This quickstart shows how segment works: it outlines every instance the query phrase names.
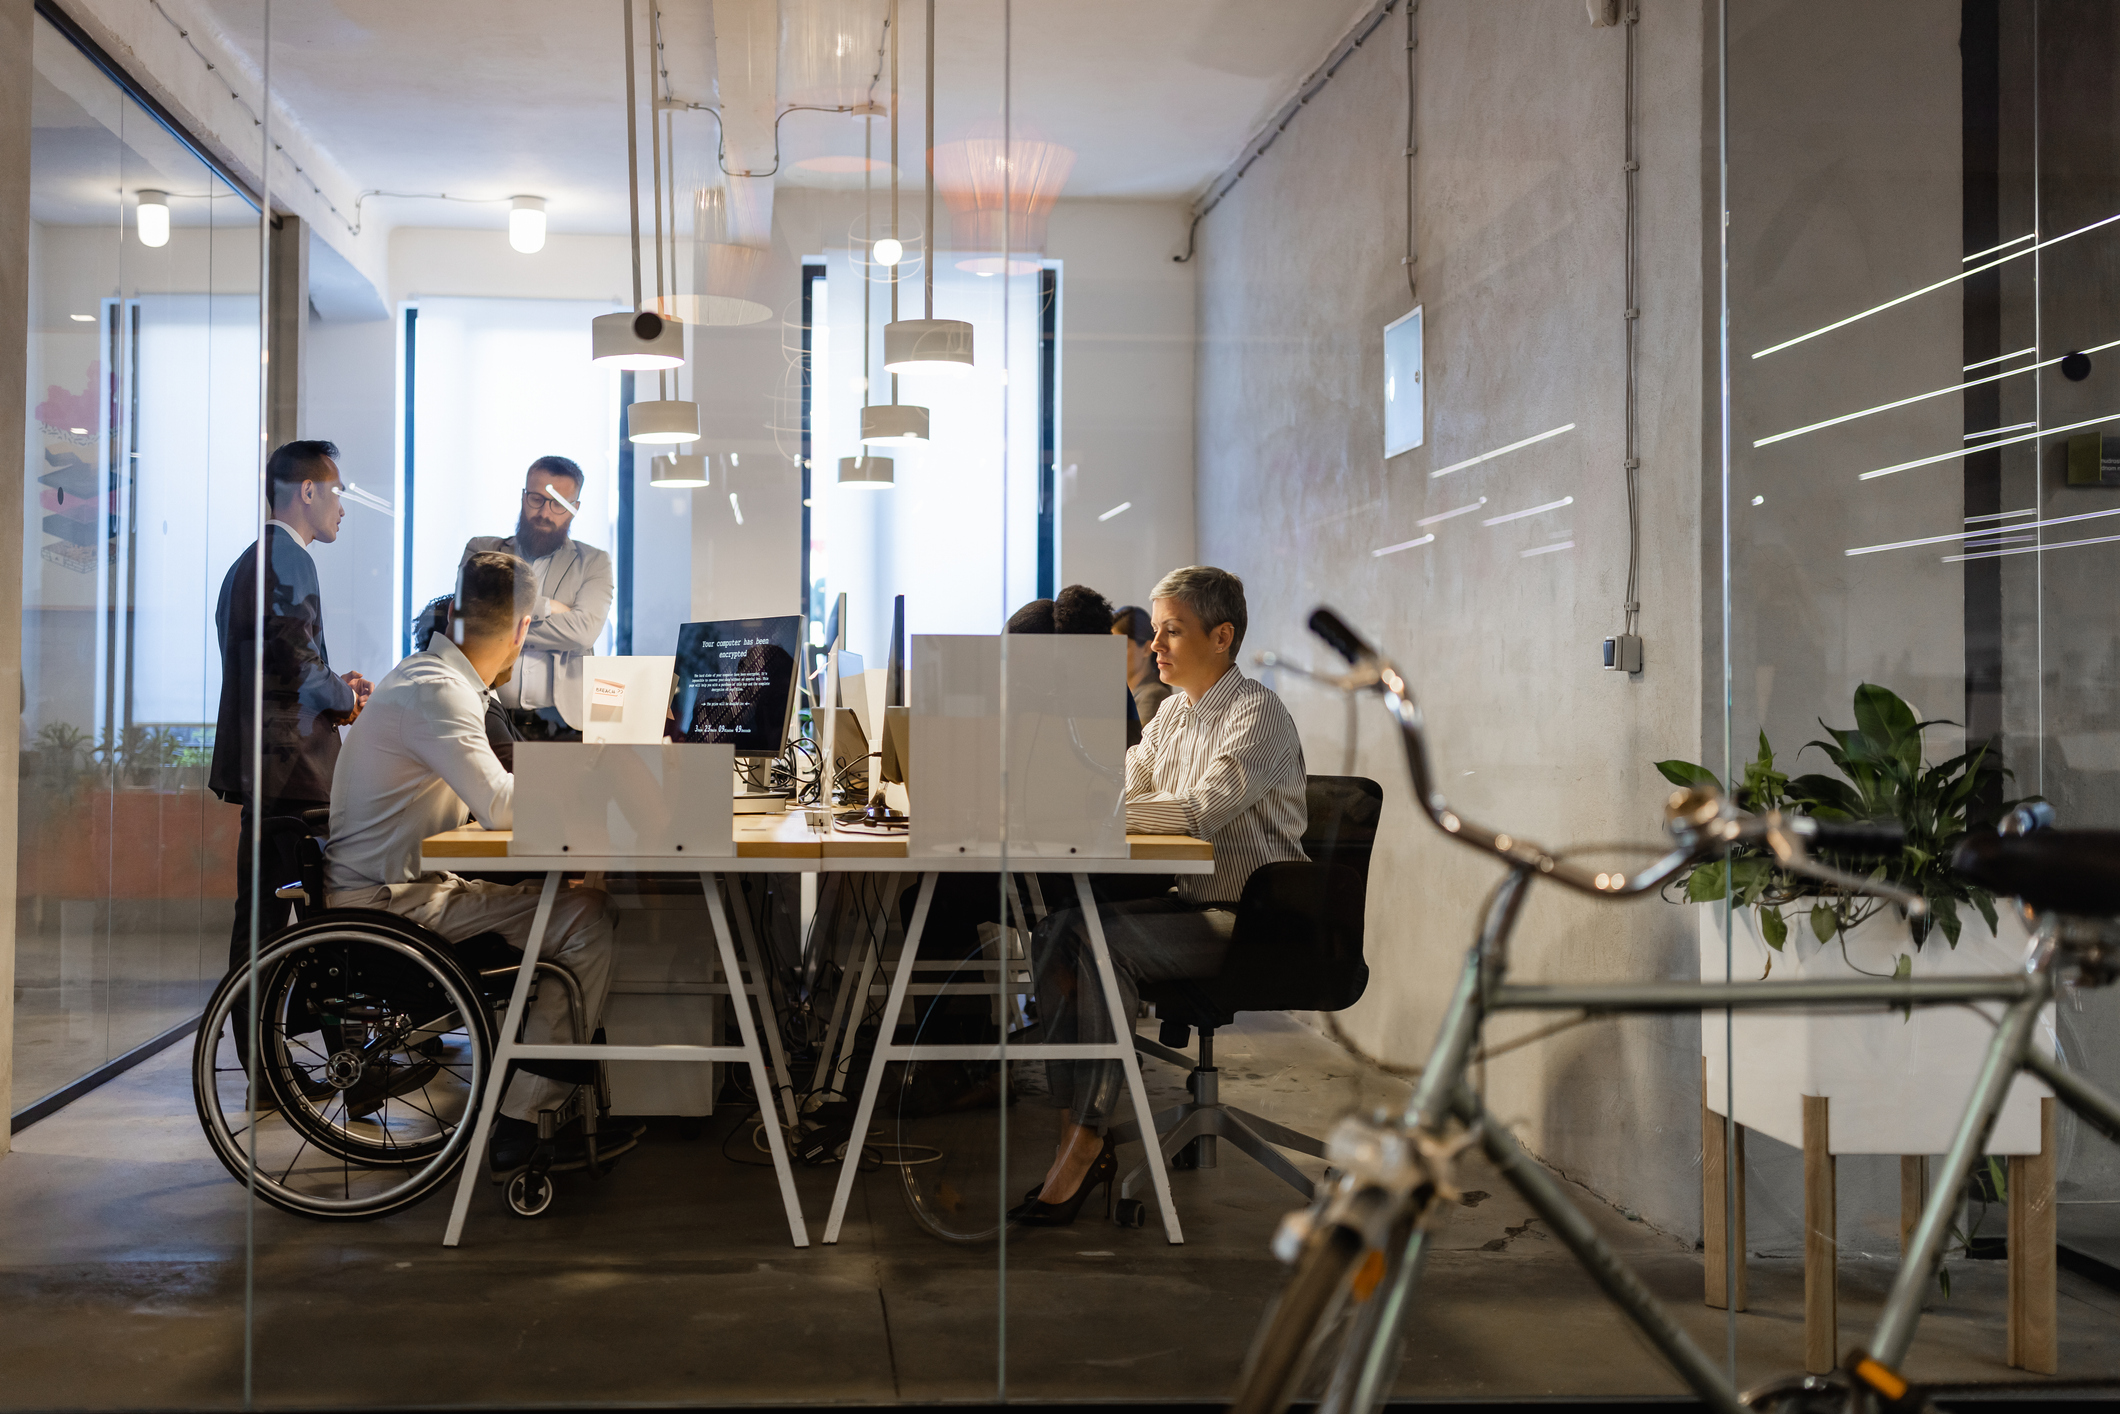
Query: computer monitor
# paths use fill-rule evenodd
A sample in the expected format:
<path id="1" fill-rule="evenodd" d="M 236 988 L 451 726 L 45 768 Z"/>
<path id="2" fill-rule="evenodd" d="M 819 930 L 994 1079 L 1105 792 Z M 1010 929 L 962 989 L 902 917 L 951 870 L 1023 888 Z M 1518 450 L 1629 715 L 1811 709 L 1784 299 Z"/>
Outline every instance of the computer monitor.
<path id="1" fill-rule="evenodd" d="M 677 735 L 683 741 L 730 743 L 739 758 L 768 758 L 785 750 L 794 713 L 803 621 L 800 615 L 683 624 L 678 635 L 673 713 Z"/>
<path id="2" fill-rule="evenodd" d="M 905 596 L 901 594 L 894 597 L 893 621 L 886 665 L 887 674 L 885 700 L 886 707 L 902 707 L 906 705 L 905 686 Z"/>

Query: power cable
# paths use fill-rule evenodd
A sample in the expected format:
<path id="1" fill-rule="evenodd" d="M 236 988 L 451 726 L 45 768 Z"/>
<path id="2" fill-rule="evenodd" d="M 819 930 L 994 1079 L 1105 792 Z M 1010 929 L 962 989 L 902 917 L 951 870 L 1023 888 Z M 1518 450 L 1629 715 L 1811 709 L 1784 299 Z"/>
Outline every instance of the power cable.
<path id="1" fill-rule="evenodd" d="M 1625 133 L 1624 144 L 1625 222 L 1625 441 L 1624 464 L 1628 522 L 1628 563 L 1623 611 L 1624 634 L 1638 635 L 1640 550 L 1638 396 L 1637 360 L 1639 315 L 1638 284 L 1638 185 L 1639 163 L 1637 107 L 1637 38 L 1640 10 L 1631 0 L 1623 21 L 1625 37 Z"/>

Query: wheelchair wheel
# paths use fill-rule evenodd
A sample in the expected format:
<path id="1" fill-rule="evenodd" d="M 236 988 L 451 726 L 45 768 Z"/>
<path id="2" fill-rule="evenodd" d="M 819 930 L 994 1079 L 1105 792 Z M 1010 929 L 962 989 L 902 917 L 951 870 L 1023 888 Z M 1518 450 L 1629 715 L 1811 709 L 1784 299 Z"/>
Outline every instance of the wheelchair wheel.
<path id="1" fill-rule="evenodd" d="M 548 1173 L 525 1169 L 515 1173 L 506 1184 L 505 1196 L 508 1209 L 517 1216 L 525 1218 L 537 1218 L 549 1209 L 555 1195 L 555 1186 Z"/>
<path id="2" fill-rule="evenodd" d="M 194 1098 L 210 1144 L 232 1174 L 282 1210 L 324 1219 L 366 1219 L 409 1207 L 448 1179 L 464 1158 L 493 1049 L 493 1023 L 476 984 L 432 935 L 399 919 L 342 915 L 318 917 L 278 934 L 262 948 L 257 967 L 257 1113 L 237 1036 L 250 1011 L 251 970 L 245 967 L 223 981 L 210 1000 L 194 1050 Z"/>

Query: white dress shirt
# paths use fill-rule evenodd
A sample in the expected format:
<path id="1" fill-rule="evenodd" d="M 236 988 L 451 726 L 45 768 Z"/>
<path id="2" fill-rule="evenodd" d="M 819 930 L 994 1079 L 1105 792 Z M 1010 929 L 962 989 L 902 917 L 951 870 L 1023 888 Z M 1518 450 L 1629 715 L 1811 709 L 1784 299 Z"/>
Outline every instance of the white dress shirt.
<path id="1" fill-rule="evenodd" d="M 484 720 L 488 690 L 460 648 L 437 634 L 428 651 L 405 658 L 378 683 L 358 720 L 347 731 L 334 774 L 326 868 L 327 894 L 441 877 L 421 874 L 418 864 L 421 842 L 431 835 L 459 827 L 471 816 L 488 829 L 512 829 L 513 778 L 501 765 L 487 739 Z"/>
<path id="2" fill-rule="evenodd" d="M 557 705 L 554 690 L 554 665 L 552 655 L 545 652 L 526 651 L 519 657 L 509 681 L 499 689 L 501 703 L 506 707 L 530 710 Z M 549 554 L 530 562 L 537 588 L 537 596 L 533 617 L 540 624 L 550 618 L 553 611 L 549 593 L 551 572 L 555 556 Z"/>
<path id="3" fill-rule="evenodd" d="M 1305 766 L 1299 734 L 1276 693 L 1231 667 L 1196 704 L 1183 692 L 1172 692 L 1144 728 L 1141 741 L 1127 752 L 1126 816 L 1129 833 L 1186 834 L 1209 841 L 1214 847 L 1214 873 L 1178 877 L 1178 894 L 1194 903 L 1234 903 L 1254 869 L 1269 862 L 1307 859 L 1300 840 L 1307 825 Z"/>

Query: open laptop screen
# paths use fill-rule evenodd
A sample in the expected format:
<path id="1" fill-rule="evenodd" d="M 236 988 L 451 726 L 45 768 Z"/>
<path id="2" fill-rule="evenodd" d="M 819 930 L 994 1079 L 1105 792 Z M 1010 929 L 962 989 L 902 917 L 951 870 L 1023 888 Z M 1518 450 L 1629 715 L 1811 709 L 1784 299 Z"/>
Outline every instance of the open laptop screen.
<path id="1" fill-rule="evenodd" d="M 774 756 L 785 748 L 794 707 L 802 617 L 792 616 L 681 624 L 676 651 L 674 716 L 677 734 L 685 741 L 731 744 L 739 756 Z"/>

